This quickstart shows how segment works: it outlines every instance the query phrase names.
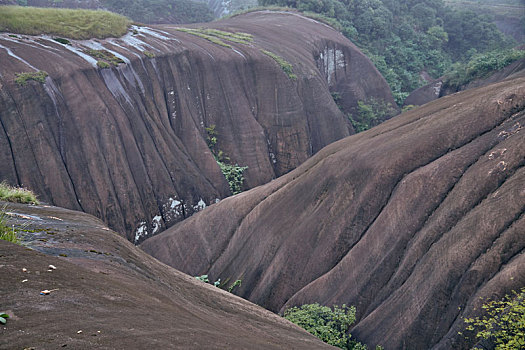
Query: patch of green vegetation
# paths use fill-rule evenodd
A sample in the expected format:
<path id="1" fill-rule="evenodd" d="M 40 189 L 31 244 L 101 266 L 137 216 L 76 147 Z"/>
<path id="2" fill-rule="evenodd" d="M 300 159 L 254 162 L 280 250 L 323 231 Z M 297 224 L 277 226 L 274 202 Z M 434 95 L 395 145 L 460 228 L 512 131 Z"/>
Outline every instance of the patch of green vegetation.
<path id="1" fill-rule="evenodd" d="M 467 63 L 457 63 L 453 65 L 451 71 L 446 74 L 444 83 L 444 87 L 453 87 L 458 88 L 471 82 L 474 80 L 486 77 L 492 73 L 503 68 L 520 59 L 525 58 L 525 50 L 507 49 L 509 50 L 499 50 L 493 51 L 483 54 L 476 54 Z"/>
<path id="2" fill-rule="evenodd" d="M 26 189 L 9 186 L 5 181 L 0 184 L 0 200 L 11 202 L 30 204 L 39 204 L 39 202 L 35 195 L 32 191 Z"/>
<path id="3" fill-rule="evenodd" d="M 126 16 L 131 18 L 135 21 L 142 23 L 203 23 L 213 20 L 213 13 L 205 3 L 188 0 L 99 0 L 101 6 L 109 10 Z M 49 2 L 53 0 L 46 0 Z"/>
<path id="4" fill-rule="evenodd" d="M 202 29 L 179 28 L 176 28 L 176 30 L 190 34 L 200 37 L 218 45 L 229 48 L 233 47 L 232 46 L 226 43 L 225 43 L 219 38 L 215 36 L 211 35 L 205 34 Z"/>
<path id="5" fill-rule="evenodd" d="M 262 49 L 261 48 L 261 52 L 265 54 L 275 60 L 290 79 L 293 80 L 297 79 L 297 77 L 293 72 L 293 67 L 291 64 L 281 57 L 277 55 L 272 52 Z"/>
<path id="6" fill-rule="evenodd" d="M 9 315 L 5 313 L 0 313 L 0 323 L 2 324 L 6 324 L 7 320 L 9 317 Z"/>
<path id="7" fill-rule="evenodd" d="M 467 11 L 459 11 L 446 6 L 443 1 L 383 0 L 324 0 L 320 2 L 309 0 L 259 0 L 259 5 L 292 7 L 304 13 L 309 11 L 317 13 L 338 22 L 340 31 L 360 48 L 373 62 L 389 84 L 397 103 L 401 105 L 408 94 L 426 83 L 421 76 L 424 71 L 434 78 L 442 76 L 454 62 L 464 62 L 475 52 L 482 53 L 497 49 L 501 50 L 514 46 L 514 41 L 499 31 L 490 17 Z"/>
<path id="8" fill-rule="evenodd" d="M 99 10 L 44 8 L 13 6 L 0 6 L 0 31 L 31 35 L 49 34 L 74 39 L 83 39 L 98 38 L 119 37 L 125 34 L 131 24 L 131 20 L 123 16 L 106 11 Z"/>
<path id="9" fill-rule="evenodd" d="M 27 81 L 31 80 L 36 81 L 40 83 L 45 83 L 45 79 L 48 75 L 48 73 L 44 71 L 40 71 L 36 72 L 25 72 L 15 73 L 16 79 L 15 77 L 15 81 L 18 85 L 23 86 L 27 85 Z"/>
<path id="10" fill-rule="evenodd" d="M 71 43 L 70 41 L 64 38 L 61 38 L 57 37 L 52 39 L 62 44 L 66 45 L 70 45 Z"/>
<path id="11" fill-rule="evenodd" d="M 222 282 L 221 282 L 220 278 L 218 279 L 214 282 L 213 283 L 209 281 L 208 275 L 202 275 L 200 276 L 195 276 L 196 279 L 202 282 L 214 285 L 214 286 L 232 293 L 234 289 L 242 284 L 242 280 L 239 279 L 227 286 L 230 279 L 226 279 L 226 281 Z"/>
<path id="12" fill-rule="evenodd" d="M 83 51 L 85 52 L 85 53 L 93 57 L 98 59 L 97 65 L 101 68 L 108 68 L 110 64 L 114 66 L 118 66 L 120 63 L 124 63 L 124 61 L 110 52 L 106 50 L 100 50 L 88 49 Z M 106 63 L 109 65 L 107 66 L 106 66 L 102 63 Z"/>
<path id="13" fill-rule="evenodd" d="M 487 340 L 491 341 L 495 346 L 496 350 L 525 349 L 525 287 L 518 292 L 513 291 L 511 295 L 506 295 L 503 300 L 489 301 L 482 306 L 484 313 L 482 316 L 471 318 L 465 318 L 464 320 L 467 325 L 466 331 L 475 332 L 475 341 Z M 476 347 L 473 349 L 480 349 Z"/>
<path id="14" fill-rule="evenodd" d="M 243 173 L 249 167 L 245 166 L 240 166 L 237 164 L 231 164 L 230 158 L 224 154 L 224 152 L 218 148 L 217 143 L 218 139 L 217 138 L 218 134 L 215 125 L 211 125 L 205 128 L 207 135 L 206 139 L 208 147 L 214 156 L 216 161 L 219 166 L 229 185 L 231 193 L 234 195 L 242 192 L 242 188 L 244 183 L 244 178 Z"/>
<path id="15" fill-rule="evenodd" d="M 378 99 L 370 98 L 365 101 L 358 101 L 357 115 L 348 114 L 349 119 L 357 134 L 358 133 L 367 130 L 377 125 L 396 114 L 396 110 L 390 104 Z"/>
<path id="16" fill-rule="evenodd" d="M 310 11 L 306 11 L 302 12 L 297 10 L 296 8 L 283 6 L 256 6 L 234 12 L 221 18 L 222 19 L 235 17 L 243 14 L 260 11 L 290 12 L 301 12 L 302 15 L 328 25 L 341 32 L 343 28 L 339 22 L 333 18 L 331 18 L 322 14 Z"/>
<path id="17" fill-rule="evenodd" d="M 20 244 L 21 242 L 16 231 L 14 227 L 9 227 L 6 222 L 6 215 L 7 217 L 6 210 L 7 206 L 4 206 L 4 207 L 0 209 L 0 239 L 3 240 L 11 242 L 16 244 Z"/>
<path id="18" fill-rule="evenodd" d="M 188 28 L 176 28 L 176 30 L 197 36 L 198 36 L 216 44 L 226 47 L 231 48 L 231 45 L 224 42 L 223 40 L 248 45 L 253 41 L 253 37 L 251 34 L 239 32 L 231 32 L 223 31 L 215 29 L 207 28 L 200 28 L 196 29 Z"/>
<path id="19" fill-rule="evenodd" d="M 97 61 L 97 66 L 102 69 L 110 68 L 110 64 L 104 61 L 100 60 Z"/>
<path id="20" fill-rule="evenodd" d="M 351 326 L 355 321 L 355 316 L 356 310 L 354 306 L 348 307 L 344 304 L 340 307 L 335 305 L 333 308 L 316 304 L 306 304 L 299 307 L 294 307 L 287 309 L 284 313 L 283 317 L 307 331 L 320 339 L 324 342 L 342 349 L 367 350 L 367 346 L 355 341 L 351 340 L 351 336 L 348 332 Z M 382 349 L 379 345 L 376 350 Z"/>
<path id="21" fill-rule="evenodd" d="M 228 182 L 231 191 L 233 195 L 240 193 L 243 191 L 242 187 L 244 182 L 244 178 L 243 173 L 249 167 L 245 166 L 240 166 L 237 164 L 230 164 L 216 160 L 223 174 Z"/>
<path id="22" fill-rule="evenodd" d="M 150 58 L 154 58 L 155 56 L 155 54 L 149 51 L 145 50 L 144 49 L 143 53 L 146 57 Z"/>

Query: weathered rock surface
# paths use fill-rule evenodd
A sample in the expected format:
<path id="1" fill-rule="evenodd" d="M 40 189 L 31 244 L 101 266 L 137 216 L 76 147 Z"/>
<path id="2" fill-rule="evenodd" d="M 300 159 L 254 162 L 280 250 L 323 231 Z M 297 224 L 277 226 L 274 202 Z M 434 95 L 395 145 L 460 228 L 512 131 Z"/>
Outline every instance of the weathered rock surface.
<path id="1" fill-rule="evenodd" d="M 37 232 L 25 233 L 24 243 L 35 250 L 0 240 L 0 273 L 2 279 L 0 312 L 6 312 L 11 316 L 1 330 L 0 349 L 56 349 L 64 347 L 75 349 L 315 349 L 332 348 L 284 319 L 247 301 L 177 271 L 155 260 L 112 231 L 98 219 L 86 214 L 54 207 L 32 206 L 9 204 L 10 222 L 15 222 Z M 41 290 L 50 290 L 50 295 L 39 295 Z M 52 264 L 57 269 L 49 271 Z"/>
<path id="2" fill-rule="evenodd" d="M 47 37 L 10 36 L 4 32 L 0 38 L 0 179 L 35 190 L 42 201 L 95 215 L 136 243 L 230 194 L 228 185 L 207 145 L 207 127 L 216 125 L 218 147 L 235 163 L 249 167 L 245 174 L 245 189 L 265 183 L 293 169 L 326 145 L 353 132 L 347 119 L 334 103 L 330 91 L 339 91 L 346 109 L 354 108 L 366 95 L 393 102 L 388 85 L 367 58 L 341 34 L 325 25 L 295 13 L 257 12 L 205 25 L 210 28 L 253 34 L 253 41 L 249 45 L 224 41 L 232 47 L 222 46 L 197 36 L 181 32 L 173 26 L 151 28 L 141 27 L 119 39 L 72 41 L 71 45 L 63 45 Z M 124 61 L 116 67 L 101 69 L 97 67 L 97 59 L 87 55 L 86 50 L 103 50 Z M 49 74 L 44 84 L 29 79 L 24 86 L 15 83 L 16 73 L 37 71 L 42 70 Z M 275 60 L 263 53 L 262 49 L 273 52 L 292 64 L 296 79 L 290 79 Z"/>
<path id="3" fill-rule="evenodd" d="M 314 302 L 356 305 L 359 320 L 352 332 L 357 339 L 370 345 L 381 344 L 387 349 L 460 349 L 467 346 L 457 332 L 464 329 L 462 317 L 472 315 L 481 298 L 500 297 L 525 284 L 525 77 L 445 97 L 396 117 L 368 131 L 346 138 L 326 147 L 295 170 L 265 185 L 226 199 L 141 244 L 142 249 L 166 263 L 192 275 L 208 273 L 213 279 L 243 279 L 238 294 L 273 311 L 281 311 L 289 306 Z"/>
<path id="4" fill-rule="evenodd" d="M 498 71 L 497 71 L 485 78 L 477 79 L 465 85 L 458 87 L 448 86 L 445 77 L 441 77 L 414 91 L 408 96 L 404 103 L 405 106 L 412 105 L 419 106 L 440 98 L 457 92 L 479 87 L 502 81 L 506 79 L 511 79 L 525 76 L 525 59 L 521 59 Z"/>

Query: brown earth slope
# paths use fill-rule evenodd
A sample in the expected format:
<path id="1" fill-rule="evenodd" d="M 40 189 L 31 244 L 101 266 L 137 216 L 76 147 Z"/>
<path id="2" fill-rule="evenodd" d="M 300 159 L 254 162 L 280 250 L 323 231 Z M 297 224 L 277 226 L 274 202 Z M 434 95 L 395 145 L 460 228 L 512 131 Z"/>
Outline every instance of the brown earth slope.
<path id="1" fill-rule="evenodd" d="M 143 243 L 142 248 L 162 261 L 190 274 L 208 273 L 213 278 L 243 279 L 238 294 L 273 311 L 281 311 L 288 306 L 316 302 L 327 304 L 351 304 L 356 306 L 359 320 L 352 333 L 357 339 L 370 345 L 381 344 L 387 349 L 459 349 L 466 346 L 458 333 L 464 329 L 462 317 L 471 315 L 482 297 L 497 297 L 525 285 L 525 77 L 445 97 L 394 118 L 368 131 L 344 139 L 326 147 L 294 171 L 265 185 L 227 199 Z"/>
<path id="2" fill-rule="evenodd" d="M 32 189 L 46 202 L 96 215 L 135 243 L 161 230 L 230 194 L 228 185 L 207 145 L 207 128 L 216 125 L 217 148 L 230 158 L 232 163 L 248 167 L 245 173 L 245 189 L 262 184 L 293 169 L 326 145 L 353 132 L 348 120 L 334 103 L 330 91 L 339 92 L 346 111 L 356 107 L 358 101 L 370 96 L 393 102 L 388 86 L 369 60 L 341 34 L 327 26 L 298 14 L 257 12 L 205 25 L 231 32 L 245 32 L 253 35 L 253 42 L 246 44 L 223 40 L 229 47 L 177 30 L 175 26 L 137 27 L 121 39 L 71 41 L 71 45 L 61 44 L 45 36 L 39 37 L 0 35 L 0 179 Z M 16 73 L 43 70 L 49 74 L 44 84 L 31 80 L 22 85 L 15 83 Z M 282 57 L 292 65 L 296 79 L 290 79 L 274 59 L 263 53 L 262 48 Z M 111 68 L 101 69 L 97 65 L 109 64 Z"/>
<path id="3" fill-rule="evenodd" d="M 9 204 L 10 220 L 37 232 L 25 233 L 25 243 L 34 250 L 0 240 L 0 275 L 2 279 L 0 291 L 0 311 L 11 315 L 5 326 L 0 327 L 0 349 L 107 349 L 321 349 L 330 347 L 282 318 L 229 293 L 185 275 L 155 260 L 109 229 L 99 220 L 87 214 L 54 207 L 32 206 Z M 50 290 L 50 295 L 39 295 L 41 290 Z M 56 269 L 49 271 L 52 264 Z"/>

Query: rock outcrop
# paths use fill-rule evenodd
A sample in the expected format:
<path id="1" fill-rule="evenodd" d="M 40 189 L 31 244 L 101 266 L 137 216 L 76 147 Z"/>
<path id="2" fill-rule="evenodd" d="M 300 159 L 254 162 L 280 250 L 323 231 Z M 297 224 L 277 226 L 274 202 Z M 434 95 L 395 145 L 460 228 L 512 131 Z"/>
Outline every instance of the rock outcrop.
<path id="1" fill-rule="evenodd" d="M 326 349 L 332 348 L 286 320 L 245 300 L 181 273 L 155 260 L 112 231 L 101 221 L 87 214 L 54 207 L 8 204 L 9 222 L 25 227 L 24 240 L 26 247 L 0 240 L 0 272 L 2 279 L 0 314 L 6 312 L 10 317 L 2 328 L 1 349 L 57 349 L 65 347 L 75 349 Z M 50 291 L 48 295 L 39 295 L 44 290 Z"/>
<path id="2" fill-rule="evenodd" d="M 206 24 L 207 28 L 223 30 L 229 33 L 250 33 L 247 40 L 220 38 L 225 33 L 205 34 L 201 29 L 191 34 L 175 26 L 137 27 L 121 39 L 58 42 L 47 36 L 35 37 L 0 34 L 0 179 L 32 189 L 46 202 L 96 215 L 132 241 L 138 242 L 230 194 L 229 187 L 207 144 L 207 129 L 215 125 L 216 146 L 235 163 L 246 167 L 244 189 L 260 185 L 293 169 L 326 145 L 353 133 L 352 127 L 332 99 L 331 90 L 339 93 L 346 108 L 355 108 L 357 101 L 367 96 L 394 102 L 385 81 L 367 58 L 341 34 L 326 25 L 295 13 L 255 12 L 223 21 Z M 17 73 L 44 71 L 48 74 L 43 84 L 35 77 L 27 76 L 17 79 Z M 288 62 L 293 72 L 287 73 L 281 68 Z"/>
<path id="3" fill-rule="evenodd" d="M 370 345 L 382 344 L 386 349 L 460 349 L 468 346 L 458 332 L 465 328 L 462 317 L 471 316 L 486 297 L 498 298 L 525 285 L 525 111 L 525 78 L 519 78 L 448 96 L 398 116 L 368 131 L 346 138 L 326 147 L 295 170 L 267 184 L 224 200 L 143 243 L 142 248 L 162 261 L 192 275 L 208 273 L 212 278 L 243 279 L 238 294 L 273 311 L 282 311 L 289 306 L 317 302 L 324 304 L 351 304 L 357 307 L 358 322 L 351 332 L 357 339 Z"/>

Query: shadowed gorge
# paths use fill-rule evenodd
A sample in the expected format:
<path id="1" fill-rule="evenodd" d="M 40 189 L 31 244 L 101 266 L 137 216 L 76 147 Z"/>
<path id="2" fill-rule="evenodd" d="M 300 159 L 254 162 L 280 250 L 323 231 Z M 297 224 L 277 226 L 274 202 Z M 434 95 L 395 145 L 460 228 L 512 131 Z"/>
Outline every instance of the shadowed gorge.
<path id="1" fill-rule="evenodd" d="M 235 293 L 273 311 L 282 311 L 289 306 L 311 303 L 356 305 L 358 322 L 351 332 L 359 341 L 372 345 L 380 344 L 387 349 L 462 349 L 468 345 L 458 333 L 466 328 L 461 317 L 469 317 L 480 306 L 481 298 L 500 297 L 525 285 L 525 219 L 525 133 L 525 78 L 518 78 L 448 96 L 396 117 L 368 131 L 346 138 L 326 147 L 293 171 L 269 183 L 225 200 L 144 242 L 140 247 L 162 261 L 192 275 L 209 274 L 211 279 L 242 279 L 243 284 Z"/>
<path id="2" fill-rule="evenodd" d="M 66 41 L 46 36 L 35 37 L 0 34 L 0 118 L 1 122 L 0 139 L 0 177 L 13 185 L 22 185 L 35 191 L 44 202 L 93 214 L 134 242 L 139 242 L 230 194 L 230 189 L 207 143 L 207 128 L 215 126 L 217 148 L 235 164 L 248 167 L 244 174 L 244 189 L 260 185 L 293 169 L 326 145 L 353 133 L 352 126 L 333 101 L 331 92 L 339 93 L 344 109 L 356 108 L 357 101 L 370 96 L 393 104 L 392 96 L 385 81 L 365 56 L 338 32 L 323 24 L 297 14 L 256 12 L 207 25 L 228 33 L 249 33 L 251 42 L 230 37 L 225 40 L 218 31 L 208 37 L 196 26 L 193 34 L 176 26 L 133 27 L 131 32 L 118 39 Z M 283 62 L 290 65 L 292 72 L 285 73 Z"/>

